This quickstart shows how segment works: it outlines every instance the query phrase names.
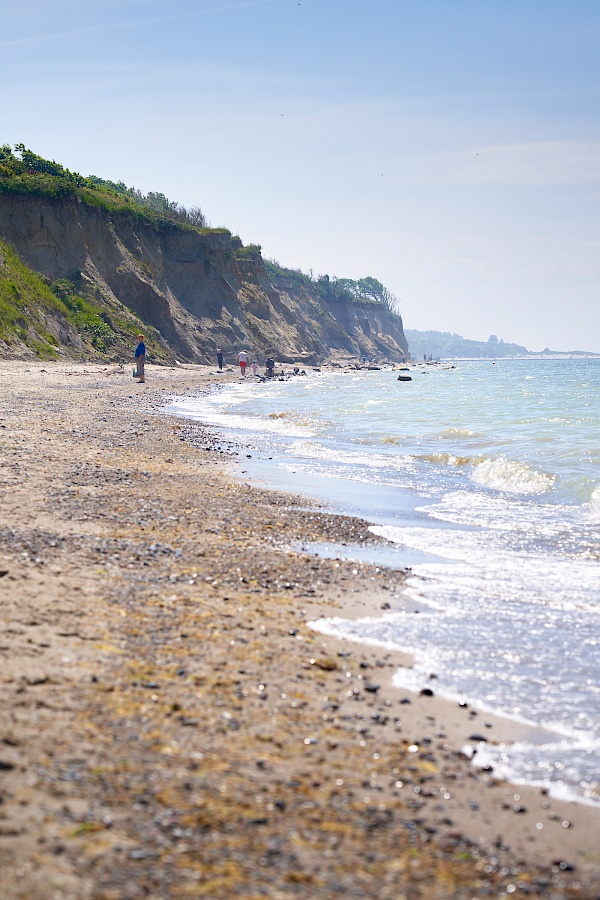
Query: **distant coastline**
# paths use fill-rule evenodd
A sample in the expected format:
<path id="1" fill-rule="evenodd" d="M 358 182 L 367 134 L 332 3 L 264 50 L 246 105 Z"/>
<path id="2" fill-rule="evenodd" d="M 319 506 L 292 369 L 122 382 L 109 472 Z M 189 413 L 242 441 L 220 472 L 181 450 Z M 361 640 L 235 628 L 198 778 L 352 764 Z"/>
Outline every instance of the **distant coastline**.
<path id="1" fill-rule="evenodd" d="M 483 361 L 488 360 L 494 362 L 500 361 L 537 360 L 559 360 L 572 359 L 576 360 L 589 359 L 596 359 L 600 358 L 600 353 L 589 353 L 582 351 L 563 352 L 555 351 L 557 352 L 545 353 L 541 352 L 537 353 L 533 352 L 526 354 L 510 356 L 487 357 L 477 356 L 441 356 L 436 358 L 440 361 Z"/>
<path id="2" fill-rule="evenodd" d="M 541 351 L 531 351 L 524 346 L 502 340 L 491 334 L 487 341 L 475 341 L 454 333 L 430 330 L 421 331 L 405 327 L 404 332 L 408 341 L 410 354 L 416 360 L 432 357 L 434 359 L 495 359 L 535 359 L 600 358 L 600 351 L 576 350 L 552 350 L 545 348 Z"/>

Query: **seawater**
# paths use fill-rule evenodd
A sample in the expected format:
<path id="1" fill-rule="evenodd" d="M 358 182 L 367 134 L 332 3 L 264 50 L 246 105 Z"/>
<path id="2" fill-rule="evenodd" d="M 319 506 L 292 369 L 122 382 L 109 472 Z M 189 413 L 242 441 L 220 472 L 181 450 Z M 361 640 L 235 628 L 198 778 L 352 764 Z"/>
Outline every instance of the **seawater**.
<path id="1" fill-rule="evenodd" d="M 406 597 L 418 602 L 418 616 L 408 603 L 403 611 L 351 621 L 335 619 L 313 623 L 317 630 L 412 652 L 416 664 L 395 674 L 396 683 L 418 691 L 435 674 L 436 692 L 545 729 L 539 741 L 481 748 L 476 758 L 510 780 L 544 785 L 554 793 L 597 804 L 600 795 L 600 359 L 471 361 L 412 370 L 412 382 L 398 382 L 394 370 L 314 373 L 288 381 L 229 385 L 202 397 L 176 399 L 169 410 L 216 425 L 253 457 L 243 461 L 248 474 L 274 485 L 323 498 L 332 509 L 367 518 L 373 531 L 396 546 L 398 565 L 412 565 Z"/>

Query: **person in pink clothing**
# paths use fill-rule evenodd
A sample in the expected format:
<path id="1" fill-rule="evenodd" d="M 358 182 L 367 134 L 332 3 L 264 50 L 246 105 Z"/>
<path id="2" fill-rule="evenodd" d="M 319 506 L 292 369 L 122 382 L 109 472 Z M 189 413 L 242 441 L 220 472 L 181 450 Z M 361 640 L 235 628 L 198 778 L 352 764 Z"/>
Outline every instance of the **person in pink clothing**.
<path id="1" fill-rule="evenodd" d="M 248 355 L 247 351 L 243 350 L 238 353 L 238 362 L 241 371 L 241 375 L 245 377 L 246 371 L 246 367 L 248 359 Z"/>
<path id="2" fill-rule="evenodd" d="M 251 367 L 253 375 L 256 376 L 258 372 L 258 365 L 256 361 L 257 360 L 253 360 Z"/>

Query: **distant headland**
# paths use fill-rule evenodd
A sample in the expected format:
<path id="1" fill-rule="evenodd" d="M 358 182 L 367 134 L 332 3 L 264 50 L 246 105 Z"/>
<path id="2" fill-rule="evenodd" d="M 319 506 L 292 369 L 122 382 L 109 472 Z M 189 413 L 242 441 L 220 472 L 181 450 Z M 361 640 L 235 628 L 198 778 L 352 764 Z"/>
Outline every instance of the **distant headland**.
<path id="1" fill-rule="evenodd" d="M 411 356 L 418 360 L 430 356 L 435 359 L 471 359 L 484 358 L 495 359 L 504 358 L 593 357 L 600 356 L 600 352 L 575 350 L 555 351 L 547 348 L 538 352 L 529 350 L 524 346 L 502 340 L 492 334 L 487 341 L 477 341 L 468 339 L 454 333 L 430 330 L 424 331 L 405 328 Z"/>

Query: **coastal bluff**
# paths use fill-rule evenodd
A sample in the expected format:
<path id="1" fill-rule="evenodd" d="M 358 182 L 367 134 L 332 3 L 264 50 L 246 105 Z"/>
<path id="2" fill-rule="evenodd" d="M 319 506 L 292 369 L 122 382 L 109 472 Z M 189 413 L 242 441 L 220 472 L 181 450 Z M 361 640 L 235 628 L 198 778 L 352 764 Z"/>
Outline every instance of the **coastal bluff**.
<path id="1" fill-rule="evenodd" d="M 141 329 L 148 337 L 151 359 L 167 364 L 177 361 L 200 363 L 213 361 L 216 347 L 222 347 L 230 360 L 243 345 L 259 359 L 272 354 L 278 361 L 315 365 L 328 360 L 358 358 L 399 361 L 409 353 L 400 315 L 383 304 L 332 291 L 330 295 L 308 277 L 264 260 L 258 246 L 247 246 L 225 229 L 183 227 L 176 222 L 152 221 L 133 210 L 106 208 L 76 194 L 56 196 L 0 191 L 0 278 L 11 291 L 22 314 L 12 314 L 13 330 L 5 324 L 0 333 L 1 357 L 76 358 L 121 361 L 129 357 L 133 335 Z M 31 288 L 25 300 L 7 256 L 12 250 L 40 285 L 39 290 Z"/>

